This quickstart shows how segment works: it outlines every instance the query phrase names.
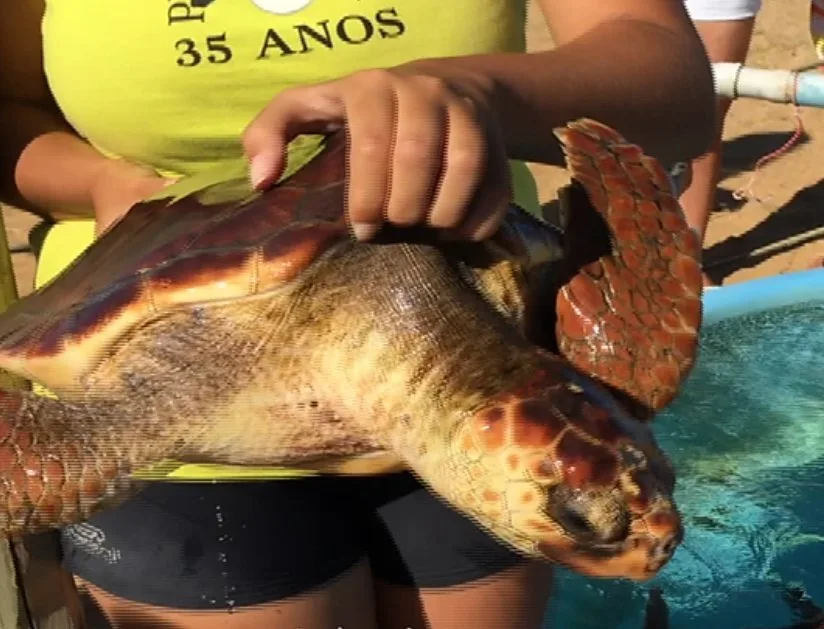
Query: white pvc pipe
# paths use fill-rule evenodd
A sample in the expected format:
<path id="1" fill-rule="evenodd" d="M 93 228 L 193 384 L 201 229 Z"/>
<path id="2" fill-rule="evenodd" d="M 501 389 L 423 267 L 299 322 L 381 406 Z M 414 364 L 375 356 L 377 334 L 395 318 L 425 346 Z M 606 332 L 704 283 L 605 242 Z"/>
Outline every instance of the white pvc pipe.
<path id="1" fill-rule="evenodd" d="M 739 98 L 749 98 L 779 103 L 788 103 L 795 102 L 801 106 L 824 108 L 824 72 L 815 71 L 799 72 L 788 70 L 761 69 L 743 66 L 739 63 L 713 63 L 713 70 L 716 92 L 720 96 L 732 99 Z"/>

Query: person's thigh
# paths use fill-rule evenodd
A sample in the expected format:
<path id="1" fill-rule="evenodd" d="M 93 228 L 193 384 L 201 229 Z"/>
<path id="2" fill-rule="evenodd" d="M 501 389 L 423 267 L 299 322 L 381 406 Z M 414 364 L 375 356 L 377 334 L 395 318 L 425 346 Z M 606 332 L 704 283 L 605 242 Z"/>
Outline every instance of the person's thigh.
<path id="1" fill-rule="evenodd" d="M 760 0 L 686 0 L 685 5 L 693 20 L 711 62 L 745 62 L 756 14 L 760 6 Z M 692 161 L 690 183 L 683 191 L 679 199 L 689 223 L 703 241 L 710 215 L 716 204 L 716 191 L 721 169 L 722 140 L 724 124 L 731 102 L 727 99 L 718 99 L 716 110 L 716 127 L 712 145 L 707 153 Z M 713 280 L 704 274 L 704 285 L 713 285 Z"/>
<path id="2" fill-rule="evenodd" d="M 693 22 L 718 22 L 751 20 L 756 16 L 762 5 L 762 0 L 684 0 L 684 5 L 686 10 Z"/>
<path id="3" fill-rule="evenodd" d="M 695 21 L 695 26 L 704 44 L 709 59 L 712 63 L 723 62 L 743 63 L 746 59 L 755 21 L 755 16 L 746 18 L 731 20 L 708 21 L 700 20 Z M 716 123 L 717 127 L 717 135 L 714 149 L 718 150 L 723 130 L 724 121 L 731 104 L 730 99 L 719 99 L 717 105 Z"/>
<path id="4" fill-rule="evenodd" d="M 363 560 L 344 573 L 310 592 L 279 601 L 218 611 L 200 611 L 188 609 L 173 609 L 143 604 L 115 596 L 81 579 L 79 585 L 85 589 L 111 629 L 305 629 L 325 629 L 343 627 L 375 628 L 374 589 L 367 560 Z"/>
<path id="5" fill-rule="evenodd" d="M 306 628 L 336 626 L 374 627 L 373 587 L 361 540 L 361 528 L 339 479 L 303 479 L 250 483 L 186 484 L 156 484 L 121 506 L 63 531 L 64 560 L 69 570 L 87 585 L 89 592 L 115 629 L 136 627 L 227 628 L 298 626 Z"/>
<path id="6" fill-rule="evenodd" d="M 744 62 L 748 51 L 756 17 L 761 5 L 761 0 L 684 0 L 685 7 L 690 15 L 701 38 L 711 62 Z"/>
<path id="7" fill-rule="evenodd" d="M 483 627 L 487 629 L 547 629 L 544 621 L 552 583 L 552 566 L 535 562 L 524 562 L 479 580 L 440 588 L 421 588 L 393 585 L 379 580 L 376 585 L 376 601 L 379 629 L 463 629 L 467 627 Z"/>
<path id="8" fill-rule="evenodd" d="M 709 58 L 711 62 L 743 62 L 746 58 L 754 25 L 754 17 L 731 21 L 696 21 L 695 26 L 703 42 Z"/>
<path id="9" fill-rule="evenodd" d="M 479 626 L 489 629 L 539 629 L 548 603 L 553 569 L 547 564 L 527 561 L 481 529 L 467 517 L 448 506 L 424 488 L 407 473 L 381 479 L 372 488 L 373 495 L 384 500 L 378 505 L 368 540 L 369 557 L 376 586 L 376 603 L 380 629 L 446 629 Z"/>

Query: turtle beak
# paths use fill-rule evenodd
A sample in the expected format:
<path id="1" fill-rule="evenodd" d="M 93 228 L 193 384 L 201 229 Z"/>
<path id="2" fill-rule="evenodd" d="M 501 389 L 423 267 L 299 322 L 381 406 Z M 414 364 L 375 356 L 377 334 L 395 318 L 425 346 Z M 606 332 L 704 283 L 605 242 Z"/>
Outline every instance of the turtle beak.
<path id="1" fill-rule="evenodd" d="M 582 546 L 573 542 L 566 548 L 553 544 L 539 544 L 539 550 L 546 559 L 552 562 L 561 564 L 568 568 L 585 576 L 599 578 L 625 578 L 637 581 L 646 581 L 656 576 L 665 565 L 670 561 L 683 538 L 683 529 L 678 517 L 672 518 L 670 514 L 661 514 L 663 518 L 670 522 L 665 532 L 661 531 L 657 534 L 650 532 L 632 534 L 623 541 L 611 544 Z"/>

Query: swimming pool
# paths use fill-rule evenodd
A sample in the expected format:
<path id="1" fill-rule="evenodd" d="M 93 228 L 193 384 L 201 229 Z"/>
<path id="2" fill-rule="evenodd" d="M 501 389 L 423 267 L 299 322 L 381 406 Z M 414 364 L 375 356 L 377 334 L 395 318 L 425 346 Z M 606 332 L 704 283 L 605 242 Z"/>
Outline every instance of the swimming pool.
<path id="1" fill-rule="evenodd" d="M 660 587 L 669 606 L 671 629 L 755 629 L 787 626 L 794 619 L 782 598 L 782 586 L 799 586 L 818 603 L 824 603 L 824 268 L 756 280 L 710 291 L 705 296 L 705 324 L 698 363 L 678 400 L 656 420 L 656 432 L 663 447 L 670 453 L 678 472 L 677 498 L 685 519 L 686 539 L 669 565 L 648 584 L 587 579 L 567 572 L 560 573 L 548 615 L 548 625 L 554 629 L 642 629 L 647 590 L 654 585 Z"/>

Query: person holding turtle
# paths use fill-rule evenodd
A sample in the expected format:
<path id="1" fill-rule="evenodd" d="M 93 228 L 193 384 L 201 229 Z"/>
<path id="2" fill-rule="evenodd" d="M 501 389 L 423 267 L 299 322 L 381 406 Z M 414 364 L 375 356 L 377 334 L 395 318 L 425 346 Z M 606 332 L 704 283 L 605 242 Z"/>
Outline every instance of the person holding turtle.
<path id="1" fill-rule="evenodd" d="M 495 232 L 510 198 L 534 213 L 538 208 L 537 190 L 524 161 L 562 163 L 553 128 L 584 115 L 607 123 L 666 164 L 691 159 L 708 149 L 714 132 L 714 96 L 707 56 L 681 2 L 676 0 L 540 1 L 557 47 L 547 52 L 525 53 L 525 0 L 476 0 L 343 3 L 331 0 L 169 0 L 164 3 L 81 0 L 21 0 L 4 7 L 0 36 L 4 64 L 0 80 L 0 188 L 3 200 L 53 219 L 40 249 L 36 284 L 45 284 L 133 205 L 181 178 L 206 184 L 248 167 L 251 188 L 266 188 L 313 156 L 321 135 L 345 127 L 348 139 L 347 212 L 354 238 L 371 239 L 383 224 L 428 225 L 450 238 L 483 239 Z M 266 482 L 233 482 L 237 470 L 182 464 L 169 473 L 172 479 L 224 481 L 211 484 L 155 483 L 123 505 L 63 531 L 66 566 L 88 590 L 113 627 L 365 629 L 480 627 L 488 629 L 538 629 L 553 580 L 550 565 L 527 561 L 435 498 L 405 471 L 371 479 L 319 477 L 282 480 L 284 470 L 259 470 Z"/>

